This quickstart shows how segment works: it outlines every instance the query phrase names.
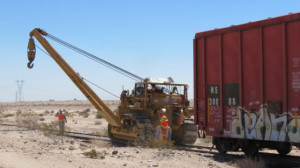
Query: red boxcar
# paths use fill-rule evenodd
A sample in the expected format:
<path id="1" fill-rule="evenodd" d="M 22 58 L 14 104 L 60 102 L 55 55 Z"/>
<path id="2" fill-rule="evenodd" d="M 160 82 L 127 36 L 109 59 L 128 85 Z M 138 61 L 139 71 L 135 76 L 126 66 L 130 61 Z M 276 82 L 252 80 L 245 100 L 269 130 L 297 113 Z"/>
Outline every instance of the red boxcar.
<path id="1" fill-rule="evenodd" d="M 204 131 L 207 135 L 214 136 L 213 141 L 220 153 L 225 153 L 230 150 L 236 150 L 240 148 L 247 154 L 253 154 L 258 152 L 258 149 L 263 147 L 276 149 L 279 153 L 284 155 L 290 152 L 292 144 L 300 146 L 300 114 L 299 110 L 300 102 L 300 13 L 296 13 L 287 15 L 225 28 L 196 33 L 194 41 L 194 94 L 195 122 L 199 125 L 199 129 Z"/>

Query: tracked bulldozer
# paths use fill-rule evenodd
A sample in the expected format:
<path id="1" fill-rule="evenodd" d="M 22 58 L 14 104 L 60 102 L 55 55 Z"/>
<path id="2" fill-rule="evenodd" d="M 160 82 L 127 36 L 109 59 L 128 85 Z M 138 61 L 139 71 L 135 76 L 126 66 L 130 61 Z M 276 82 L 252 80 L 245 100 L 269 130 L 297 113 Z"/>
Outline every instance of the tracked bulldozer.
<path id="1" fill-rule="evenodd" d="M 175 84 L 172 78 L 163 79 L 147 78 L 142 78 L 89 53 L 70 44 L 52 35 L 41 29 L 37 28 L 31 31 L 28 46 L 28 57 L 29 63 L 27 64 L 28 68 L 32 68 L 33 64 L 32 63 L 35 57 L 36 47 L 33 37 L 36 38 L 47 52 L 56 62 L 80 90 L 95 107 L 100 115 L 108 121 L 108 135 L 113 141 L 117 141 L 123 143 L 140 141 L 141 142 L 154 140 L 155 128 L 159 123 L 160 118 L 164 115 L 169 119 L 169 124 L 172 129 L 172 139 L 178 144 L 192 144 L 196 141 L 198 134 L 198 127 L 194 123 L 192 118 L 194 110 L 189 107 L 189 103 L 187 91 L 188 87 L 186 84 Z M 83 77 L 82 77 L 72 69 L 70 65 L 63 59 L 44 37 L 47 37 L 87 57 L 121 73 L 137 81 L 132 91 L 127 90 L 123 90 L 120 97 L 121 102 L 116 112 L 112 111 L 85 82 Z"/>
<path id="2" fill-rule="evenodd" d="M 172 129 L 173 133 L 172 138 L 176 143 L 181 144 L 192 144 L 196 141 L 197 137 L 197 126 L 193 124 L 193 120 L 191 117 L 193 114 L 193 110 L 189 107 L 189 103 L 187 95 L 187 91 L 188 87 L 186 84 L 180 84 L 174 83 L 173 79 L 169 77 L 170 78 L 164 79 L 147 78 L 140 82 L 135 83 L 135 86 L 130 95 L 128 90 L 126 91 L 124 90 L 121 95 L 121 103 L 117 113 L 120 118 L 125 118 L 127 117 L 136 119 L 138 123 L 143 125 L 138 135 L 140 139 L 151 139 L 153 138 L 155 126 L 159 124 L 160 120 L 163 115 L 167 116 L 169 121 L 169 125 Z"/>

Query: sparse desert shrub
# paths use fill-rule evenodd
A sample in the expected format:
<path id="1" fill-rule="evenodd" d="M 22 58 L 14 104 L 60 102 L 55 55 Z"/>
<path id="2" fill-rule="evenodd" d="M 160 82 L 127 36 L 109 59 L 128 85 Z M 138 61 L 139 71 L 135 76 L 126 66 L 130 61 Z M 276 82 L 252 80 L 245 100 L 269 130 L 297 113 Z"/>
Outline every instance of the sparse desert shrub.
<path id="1" fill-rule="evenodd" d="M 80 112 L 79 111 L 79 115 L 85 117 L 83 118 L 87 118 L 89 115 L 90 109 L 89 108 L 87 109 Z"/>
<path id="2" fill-rule="evenodd" d="M 74 113 L 68 112 L 65 113 L 67 117 L 72 118 L 74 115 Z"/>
<path id="3" fill-rule="evenodd" d="M 95 121 L 94 124 L 95 125 L 101 125 L 102 123 L 102 122 L 98 120 L 99 121 Z"/>
<path id="4" fill-rule="evenodd" d="M 50 111 L 46 110 L 45 112 L 44 110 L 44 114 L 50 114 Z"/>
<path id="5" fill-rule="evenodd" d="M 70 145 L 69 150 L 75 150 L 76 148 L 72 146 L 71 147 Z"/>
<path id="6" fill-rule="evenodd" d="M 163 149 L 175 149 L 174 143 L 176 142 L 174 141 L 156 141 L 154 137 L 152 138 L 143 140 L 141 139 L 137 140 L 134 144 L 135 146 L 139 146 L 152 148 Z"/>
<path id="7" fill-rule="evenodd" d="M 88 118 L 89 114 L 90 113 L 86 113 L 82 115 L 84 118 Z"/>
<path id="8" fill-rule="evenodd" d="M 102 152 L 98 152 L 94 149 L 92 149 L 92 150 L 88 152 L 84 152 L 83 155 L 90 158 L 97 159 L 95 158 L 105 159 L 105 155 L 107 154 L 106 151 Z"/>
<path id="9" fill-rule="evenodd" d="M 70 117 L 70 113 L 66 110 L 64 108 L 63 113 L 68 117 Z"/>
<path id="10" fill-rule="evenodd" d="M 71 121 L 75 124 L 77 124 L 77 120 L 74 119 Z"/>
<path id="11" fill-rule="evenodd" d="M 48 136 L 52 134 L 57 134 L 58 132 L 58 120 L 54 121 L 50 122 L 52 123 L 45 124 L 47 123 L 43 123 L 42 122 L 41 129 L 44 133 L 45 136 Z M 66 132 L 72 130 L 69 127 L 65 126 L 65 131 L 66 131 L 65 133 L 66 135 Z"/>
<path id="12" fill-rule="evenodd" d="M 57 132 L 58 121 L 52 121 L 52 122 L 48 124 L 44 123 L 41 125 L 41 129 L 44 133 L 45 136 L 46 134 L 46 136 Z"/>
<path id="13" fill-rule="evenodd" d="M 6 118 L 14 116 L 14 114 L 5 114 L 4 113 L 3 118 Z"/>
<path id="14" fill-rule="evenodd" d="M 21 114 L 23 112 L 21 110 L 17 110 L 16 114 L 17 116 Z"/>
<path id="15" fill-rule="evenodd" d="M 45 115 L 41 113 L 42 114 L 38 114 L 39 117 L 40 115 L 40 117 Z"/>
<path id="16" fill-rule="evenodd" d="M 35 129 L 42 130 L 46 136 L 54 133 L 57 133 L 58 128 L 58 120 L 52 122 L 47 124 L 47 123 L 38 124 L 38 121 L 43 121 L 45 120 L 44 117 L 39 117 L 38 115 L 31 112 L 27 113 L 22 113 L 16 117 L 16 121 L 19 126 L 28 128 L 33 129 Z M 71 130 L 67 127 L 65 127 L 65 130 Z"/>
<path id="17" fill-rule="evenodd" d="M 146 146 L 151 148 L 166 149 L 175 149 L 174 144 L 176 142 L 172 141 L 155 141 L 154 139 L 152 140 L 143 141 L 141 145 L 140 143 L 139 146 Z"/>
<path id="18" fill-rule="evenodd" d="M 16 121 L 18 125 L 22 127 L 26 127 L 32 129 L 39 129 L 40 127 L 40 125 L 38 123 L 38 119 L 39 119 L 37 115 L 31 112 L 27 112 L 29 113 L 22 113 L 18 115 L 16 115 Z"/>
<path id="19" fill-rule="evenodd" d="M 256 161 L 250 158 L 244 158 L 246 159 L 241 159 L 236 161 L 236 166 L 240 168 L 246 168 L 244 167 L 251 168 L 262 168 L 266 167 L 266 166 L 263 160 Z"/>
<path id="20" fill-rule="evenodd" d="M 95 149 L 92 149 L 92 150 L 88 152 L 84 152 L 83 155 L 90 158 L 97 158 L 99 154 Z"/>

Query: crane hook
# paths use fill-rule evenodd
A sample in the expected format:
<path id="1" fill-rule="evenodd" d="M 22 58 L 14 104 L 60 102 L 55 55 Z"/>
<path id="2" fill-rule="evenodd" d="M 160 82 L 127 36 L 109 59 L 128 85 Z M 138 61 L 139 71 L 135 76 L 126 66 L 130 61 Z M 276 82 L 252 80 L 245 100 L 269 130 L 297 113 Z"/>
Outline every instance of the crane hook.
<path id="1" fill-rule="evenodd" d="M 30 69 L 32 69 L 34 65 L 32 62 L 34 61 L 30 61 L 27 63 L 27 67 Z"/>
<path id="2" fill-rule="evenodd" d="M 32 62 L 33 62 L 35 58 L 35 54 L 36 50 L 34 40 L 31 36 L 28 43 L 28 52 L 27 50 L 28 54 L 28 58 L 29 62 L 28 62 L 27 66 L 29 69 L 33 68 L 34 63 L 33 65 Z"/>

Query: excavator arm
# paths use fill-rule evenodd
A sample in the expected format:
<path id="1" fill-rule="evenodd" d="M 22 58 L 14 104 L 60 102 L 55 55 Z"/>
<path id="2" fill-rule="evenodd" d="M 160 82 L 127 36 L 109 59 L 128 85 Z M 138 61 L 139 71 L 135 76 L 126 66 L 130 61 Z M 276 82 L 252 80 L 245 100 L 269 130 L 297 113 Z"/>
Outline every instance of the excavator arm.
<path id="1" fill-rule="evenodd" d="M 117 117 L 111 109 L 107 107 L 107 106 L 96 94 L 84 81 L 71 67 L 50 44 L 43 36 L 47 36 L 47 32 L 38 28 L 34 28 L 30 33 L 30 37 L 28 45 L 28 57 L 29 63 L 27 64 L 28 68 L 32 68 L 33 64 L 32 63 L 35 57 L 35 45 L 33 37 L 35 37 L 43 47 L 55 61 L 68 76 L 73 82 L 87 98 L 95 107 L 98 111 L 101 116 L 108 121 L 112 128 L 111 133 L 117 137 L 122 139 L 133 140 L 137 137 L 136 128 L 128 129 L 128 125 L 124 126 L 125 123 L 128 123 L 128 121 L 124 122 L 125 121 L 121 122 L 120 118 Z"/>

